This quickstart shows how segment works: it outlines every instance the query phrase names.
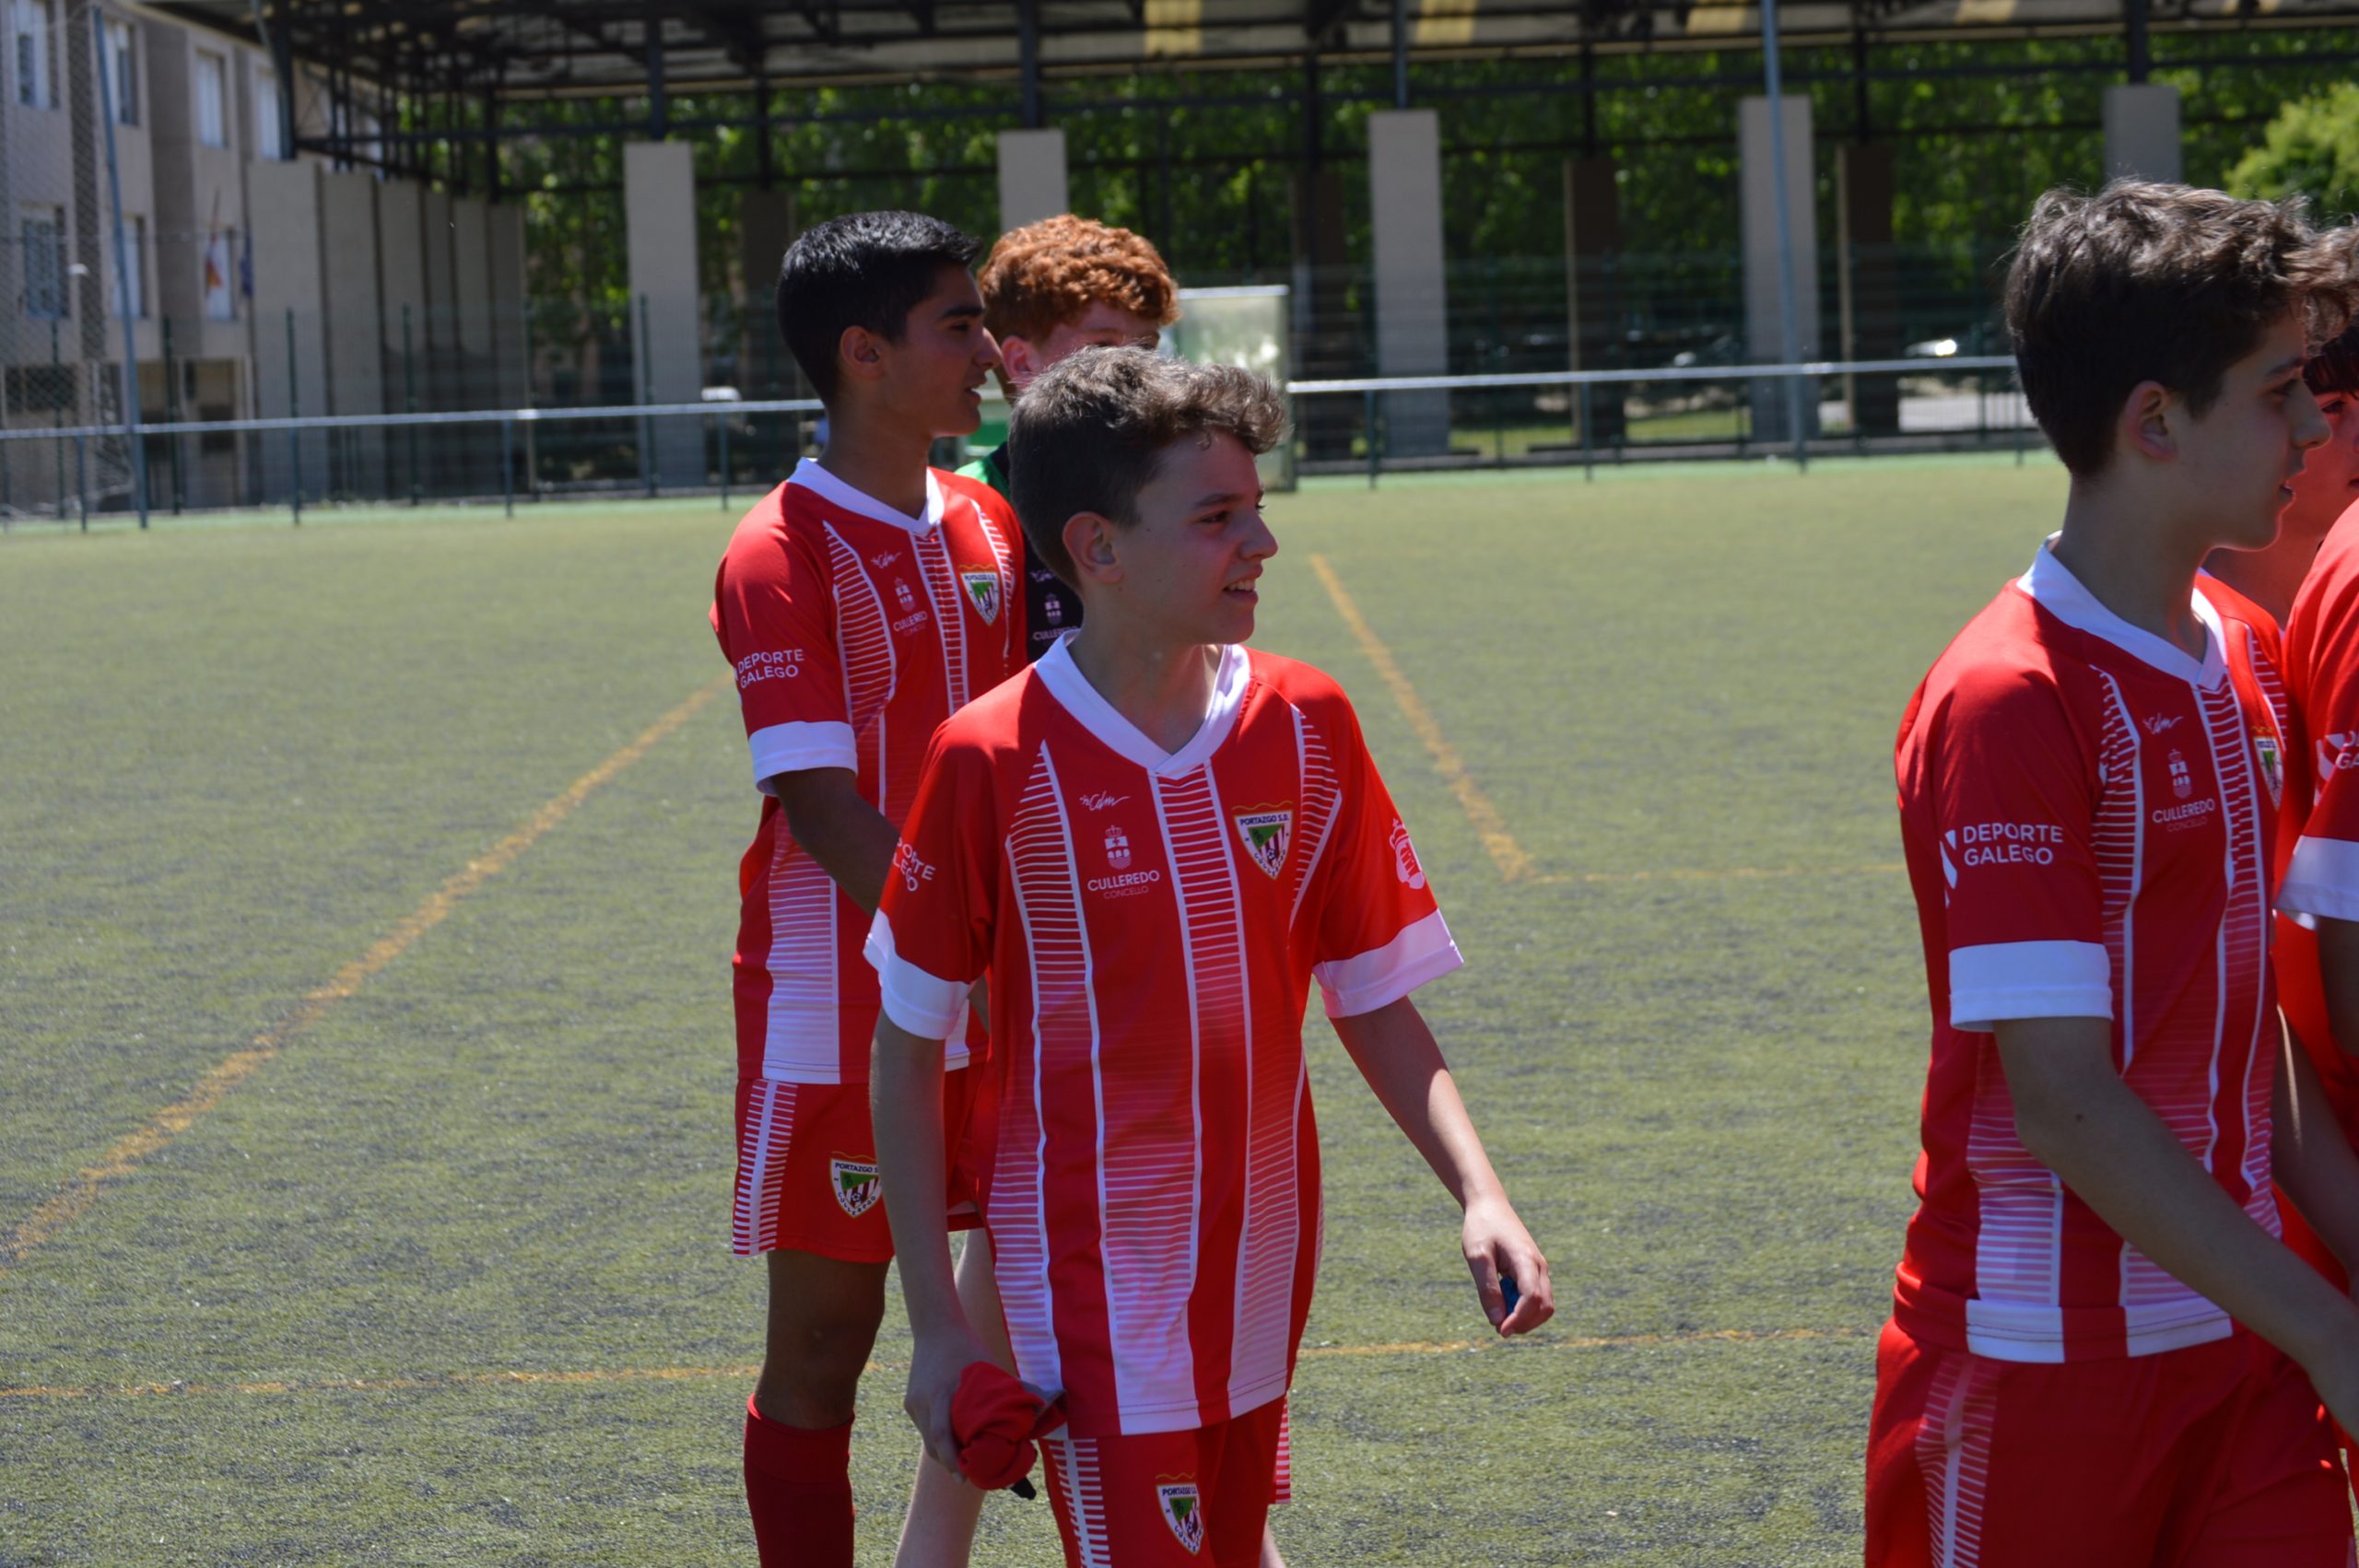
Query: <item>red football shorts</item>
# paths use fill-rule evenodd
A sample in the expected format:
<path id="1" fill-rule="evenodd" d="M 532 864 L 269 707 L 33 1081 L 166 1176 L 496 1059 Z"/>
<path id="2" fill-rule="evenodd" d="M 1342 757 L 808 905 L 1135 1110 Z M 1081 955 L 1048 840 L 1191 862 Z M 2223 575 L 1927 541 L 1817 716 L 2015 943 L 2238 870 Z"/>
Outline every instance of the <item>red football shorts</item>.
<path id="1" fill-rule="evenodd" d="M 2056 1364 L 2012 1363 L 1921 1344 L 1888 1323 L 1878 1343 L 1878 1379 L 1869 1442 L 1865 1511 L 1868 1568 L 2349 1568 L 2353 1562 L 2352 1513 L 2329 1422 L 2305 1373 L 2276 1350 L 2248 1333 L 2162 1354 Z"/>
<path id="2" fill-rule="evenodd" d="M 734 1210 L 733 1251 L 741 1257 L 786 1248 L 850 1262 L 887 1262 L 894 1252 L 878 1176 L 866 1083 L 815 1084 L 741 1078 L 735 1097 L 739 1155 Z M 983 1073 L 971 1066 L 945 1073 L 944 1117 L 951 1189 L 947 1196 L 951 1230 L 964 1230 L 979 1224 L 975 1204 L 960 1175 L 959 1150 L 968 1132 L 972 1100 Z"/>
<path id="3" fill-rule="evenodd" d="M 1279 1398 L 1224 1422 L 1188 1431 L 1078 1439 L 1060 1431 L 1040 1444 L 1067 1568 L 1255 1568 L 1272 1498 L 1285 1401 Z"/>

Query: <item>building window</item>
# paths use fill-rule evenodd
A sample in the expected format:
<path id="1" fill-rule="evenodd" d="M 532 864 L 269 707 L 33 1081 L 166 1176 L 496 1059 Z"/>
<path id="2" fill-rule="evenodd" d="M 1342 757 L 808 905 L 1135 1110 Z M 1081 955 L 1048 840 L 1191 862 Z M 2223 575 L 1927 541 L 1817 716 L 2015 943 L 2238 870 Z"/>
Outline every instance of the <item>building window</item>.
<path id="1" fill-rule="evenodd" d="M 257 158 L 267 160 L 279 160 L 287 156 L 281 143 L 281 108 L 276 79 L 274 74 L 257 71 L 254 76 L 255 147 Z"/>
<path id="2" fill-rule="evenodd" d="M 228 322 L 236 319 L 237 233 L 233 228 L 215 228 L 208 232 L 203 256 L 203 280 L 205 315 L 209 320 Z"/>
<path id="3" fill-rule="evenodd" d="M 52 206 L 26 206 L 20 215 L 20 233 L 26 267 L 25 314 L 35 319 L 57 320 L 66 313 L 65 225 L 63 208 Z"/>
<path id="4" fill-rule="evenodd" d="M 125 217 L 124 243 L 127 252 L 124 276 L 128 285 L 130 314 L 133 319 L 145 319 L 148 313 L 145 287 L 146 261 L 147 247 L 147 226 L 144 216 L 131 216 Z M 115 305 L 120 309 L 120 296 Z"/>
<path id="5" fill-rule="evenodd" d="M 108 67 L 111 76 L 111 87 L 116 121 L 123 125 L 135 127 L 138 123 L 136 67 L 133 30 L 127 22 L 109 19 L 104 26 Z"/>
<path id="6" fill-rule="evenodd" d="M 228 63 L 226 57 L 199 50 L 195 55 L 196 129 L 199 142 L 211 146 L 227 146 Z"/>
<path id="7" fill-rule="evenodd" d="M 39 108 L 53 107 L 56 101 L 52 45 L 53 12 L 53 0 L 11 0 L 10 9 L 16 100 L 22 105 Z"/>

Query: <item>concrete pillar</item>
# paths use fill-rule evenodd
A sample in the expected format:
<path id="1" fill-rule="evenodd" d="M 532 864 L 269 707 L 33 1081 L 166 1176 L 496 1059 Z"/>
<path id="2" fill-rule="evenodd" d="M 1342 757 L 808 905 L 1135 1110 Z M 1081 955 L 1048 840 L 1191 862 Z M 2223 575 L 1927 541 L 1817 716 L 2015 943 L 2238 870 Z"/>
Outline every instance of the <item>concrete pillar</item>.
<path id="1" fill-rule="evenodd" d="M 739 271 L 742 278 L 740 372 L 736 384 L 750 398 L 767 399 L 795 395 L 803 390 L 796 369 L 780 338 L 775 305 L 776 286 L 783 255 L 798 231 L 793 195 L 785 191 L 753 189 L 741 196 Z"/>
<path id="2" fill-rule="evenodd" d="M 384 357 L 382 350 L 380 248 L 375 178 L 366 171 L 325 172 L 321 177 L 323 252 L 328 339 L 329 412 L 340 415 L 380 414 L 384 410 Z M 339 430 L 330 439 L 339 490 L 372 499 L 384 494 L 383 432 L 373 429 Z"/>
<path id="3" fill-rule="evenodd" d="M 1771 128 L 1768 99 L 1751 96 L 1741 100 L 1739 123 L 1742 225 L 1748 357 L 1755 363 L 1782 362 L 1790 350 L 1796 361 L 1818 357 L 1820 340 L 1814 217 L 1814 189 L 1811 106 L 1808 97 L 1788 94 L 1781 99 L 1787 207 L 1793 279 L 1794 342 L 1785 343 L 1780 287 L 1775 175 L 1770 156 Z M 1788 382 L 1780 379 L 1759 379 L 1749 389 L 1754 439 L 1767 441 L 1784 440 L 1789 428 L 1784 401 Z M 1816 433 L 1815 392 L 1804 382 L 1803 432 Z"/>
<path id="4" fill-rule="evenodd" d="M 1448 371 L 1448 319 L 1438 115 L 1430 110 L 1373 112 L 1367 122 L 1379 374 L 1389 376 L 1440 375 Z M 1385 450 L 1393 456 L 1436 456 L 1449 451 L 1449 398 L 1443 391 L 1385 394 Z"/>
<path id="5" fill-rule="evenodd" d="M 256 411 L 264 418 L 329 412 L 325 318 L 327 299 L 322 265 L 321 165 L 315 162 L 257 161 L 248 168 L 248 216 L 253 241 L 253 329 Z M 328 491 L 327 448 L 323 433 L 307 433 L 291 444 L 287 433 L 273 431 L 258 436 L 257 451 L 264 499 L 281 502 L 295 491 L 299 447 L 300 489 L 307 498 L 319 498 Z"/>
<path id="6" fill-rule="evenodd" d="M 451 197 L 446 193 L 427 187 L 422 193 L 423 214 L 422 232 L 426 300 L 425 318 L 420 326 L 419 349 L 432 392 L 425 405 L 437 411 L 461 408 L 460 346 L 458 334 Z"/>
<path id="7" fill-rule="evenodd" d="M 492 370 L 492 313 L 487 205 L 480 198 L 458 195 L 451 202 L 453 295 L 456 336 L 462 357 L 462 407 L 486 407 L 496 403 L 496 379 Z"/>
<path id="8" fill-rule="evenodd" d="M 520 203 L 507 202 L 487 208 L 492 355 L 495 369 L 494 405 L 503 408 L 521 407 L 530 401 L 529 368 L 524 357 L 527 351 L 524 207 Z"/>
<path id="9" fill-rule="evenodd" d="M 2132 178 L 2172 183 L 2181 181 L 2183 170 L 2179 96 L 2177 88 L 2163 83 L 2108 86 L 2104 91 L 2102 111 L 2107 179 Z"/>
<path id="10" fill-rule="evenodd" d="M 634 367 L 634 386 L 656 404 L 693 404 L 700 398 L 702 366 L 694 171 L 690 146 L 685 142 L 630 143 L 625 146 L 625 211 L 632 340 L 640 357 Z M 706 480 L 703 426 L 694 418 L 653 420 L 651 461 L 659 485 L 701 485 Z"/>
<path id="11" fill-rule="evenodd" d="M 1070 211 L 1065 135 L 1062 129 L 1003 130 L 997 135 L 997 150 L 1000 220 L 1003 231 Z"/>
<path id="12" fill-rule="evenodd" d="M 408 413 L 413 398 L 420 411 L 432 408 L 431 345 L 428 333 L 424 190 L 415 181 L 393 179 L 376 185 L 381 335 L 384 370 L 384 405 L 389 413 Z M 397 428 L 387 433 L 388 490 L 398 497 L 426 487 L 425 460 L 430 448 L 424 432 Z"/>
<path id="13" fill-rule="evenodd" d="M 1567 158 L 1564 163 L 1565 239 L 1567 277 L 1569 369 L 1605 369 L 1620 368 L 1622 291 L 1620 273 L 1623 243 L 1615 160 L 1608 157 Z M 1573 391 L 1573 409 L 1588 411 L 1584 441 L 1597 446 L 1619 443 L 1626 433 L 1624 386 L 1611 384 Z"/>
<path id="14" fill-rule="evenodd" d="M 1838 150 L 1837 173 L 1840 285 L 1840 356 L 1847 359 L 1869 360 L 1898 357 L 1903 348 L 1893 234 L 1895 150 L 1890 144 L 1847 144 Z M 1898 378 L 1891 376 L 1845 377 L 1845 393 L 1854 430 L 1863 435 L 1887 435 L 1898 432 Z"/>

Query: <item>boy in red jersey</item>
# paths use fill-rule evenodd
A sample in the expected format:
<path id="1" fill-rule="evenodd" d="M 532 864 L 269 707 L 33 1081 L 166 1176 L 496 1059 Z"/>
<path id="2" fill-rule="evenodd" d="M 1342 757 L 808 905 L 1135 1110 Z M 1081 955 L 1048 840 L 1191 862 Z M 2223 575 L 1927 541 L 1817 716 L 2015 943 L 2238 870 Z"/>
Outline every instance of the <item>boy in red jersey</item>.
<path id="1" fill-rule="evenodd" d="M 2037 204 L 2008 275 L 2006 310 L 2026 398 L 2072 476 L 2061 531 L 1938 660 L 1910 704 L 1895 749 L 1903 837 L 1920 919 L 1935 1019 L 1913 1218 L 1883 1340 L 1867 1459 L 1867 1561 L 1872 1565 L 2347 1565 L 2352 1523 L 2319 1397 L 2340 1417 L 2359 1416 L 2359 1310 L 2278 1240 L 2281 1189 L 2342 1257 L 2359 1258 L 2359 1165 L 2282 1043 L 2268 964 L 2270 836 L 2264 694 L 2228 655 L 2223 617 L 2197 576 L 2209 550 L 2271 541 L 2288 480 L 2326 429 L 2301 376 L 2306 341 L 2349 312 L 2353 281 L 2291 209 L 2179 187 L 2122 181 L 2092 197 L 2052 192 Z"/>
<path id="2" fill-rule="evenodd" d="M 1069 1564 L 1250 1566 L 1261 1552 L 1281 1410 L 1315 1272 L 1319 1229 L 1318 1155 L 1299 1036 L 1307 990 L 1315 977 L 1338 1032 L 1381 1101 L 1466 1210 L 1461 1245 L 1489 1320 L 1504 1335 L 1537 1328 L 1554 1310 L 1546 1264 L 1506 1199 L 1409 992 L 1461 961 L 1342 691 L 1308 666 L 1245 651 L 1270 537 L 1253 459 L 1280 437 L 1284 411 L 1268 384 L 1242 370 L 1165 361 L 1139 349 L 1086 349 L 1041 375 L 1015 408 L 1012 446 L 1015 498 L 1036 548 L 1087 601 L 1084 628 L 938 733 L 869 942 L 885 1000 L 871 1087 L 915 1342 L 908 1405 L 933 1457 L 954 1463 L 953 1390 L 984 1352 L 954 1292 L 940 1209 L 917 1198 L 943 1183 L 940 1080 L 958 998 L 988 968 L 995 1032 L 991 1116 L 968 1141 L 1019 1375 L 1064 1406 L 1068 1425 L 1046 1442 L 1049 1479 Z M 1502 1275 L 1522 1290 L 1510 1311 Z"/>
<path id="3" fill-rule="evenodd" d="M 1012 401 L 1042 371 L 1083 346 L 1158 346 L 1161 330 L 1178 319 L 1177 286 L 1155 245 L 1132 231 L 1066 213 L 1010 230 L 996 241 L 977 276 L 988 326 L 1003 353 L 997 378 Z M 1037 658 L 1080 623 L 1081 604 L 1077 592 L 1061 581 L 1027 544 L 1025 563 L 1029 657 Z M 1004 444 L 958 470 L 1008 495 L 1006 448 Z"/>
<path id="4" fill-rule="evenodd" d="M 740 872 L 743 905 L 734 982 L 739 1067 L 734 1250 L 768 1258 L 769 1293 L 765 1364 L 747 1406 L 744 1475 L 763 1562 L 839 1568 L 853 1562 L 849 1443 L 856 1386 L 879 1326 L 892 1240 L 882 1204 L 865 1087 L 878 999 L 860 950 L 932 732 L 944 718 L 1023 666 L 1017 528 L 993 491 L 926 466 L 932 441 L 977 427 L 980 387 L 997 360 L 969 271 L 977 244 L 930 216 L 890 212 L 857 214 L 814 227 L 786 252 L 778 290 L 779 321 L 792 352 L 828 407 L 832 434 L 824 458 L 805 461 L 741 521 L 718 571 L 711 623 L 737 677 L 762 816 Z M 963 1126 L 968 1072 L 951 1071 L 949 1127 Z M 965 1066 L 964 1020 L 952 1032 L 951 1067 Z M 939 1186 L 928 1196 L 941 1224 L 947 1193 Z"/>
<path id="5" fill-rule="evenodd" d="M 2289 781 L 2279 829 L 2278 857 L 2283 871 L 2274 959 L 2286 1021 L 2321 1081 L 2327 1100 L 2348 1138 L 2359 1126 L 2359 780 L 2347 756 L 2359 716 L 2359 529 L 2347 520 L 2359 500 L 2359 329 L 2353 329 L 2318 353 L 2304 375 L 2333 434 L 2311 452 L 2283 512 L 2286 535 L 2325 539 L 2294 601 L 2281 656 L 2296 738 L 2287 750 Z M 2338 1283 L 2347 1279 L 2340 1260 L 2307 1226 L 2288 1220 L 2287 1240 Z"/>

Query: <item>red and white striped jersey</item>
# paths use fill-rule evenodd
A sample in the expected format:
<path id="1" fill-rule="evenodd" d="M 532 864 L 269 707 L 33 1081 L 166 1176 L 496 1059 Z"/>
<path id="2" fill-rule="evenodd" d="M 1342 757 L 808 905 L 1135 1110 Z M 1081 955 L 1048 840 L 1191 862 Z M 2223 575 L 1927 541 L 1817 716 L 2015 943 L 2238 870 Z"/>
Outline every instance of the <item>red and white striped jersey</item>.
<path id="1" fill-rule="evenodd" d="M 1319 1158 L 1300 1038 L 1308 990 L 1316 977 L 1331 1016 L 1353 1016 L 1390 1003 L 1462 962 L 1343 692 L 1311 667 L 1232 647 L 1224 651 L 1206 722 L 1181 751 L 1167 755 L 1092 689 L 1061 642 L 1027 672 L 957 715 L 942 729 L 869 941 L 888 1017 L 920 1037 L 945 1038 L 972 980 L 991 973 L 992 1124 L 968 1142 L 988 1167 L 973 1172 L 1019 1373 L 1028 1383 L 1065 1396 L 1076 1436 L 1195 1429 L 1244 1412 L 1285 1393 L 1312 1286 L 1320 1244 Z"/>
<path id="2" fill-rule="evenodd" d="M 2315 930 L 2316 919 L 2359 920 L 2359 508 L 2338 520 L 2306 575 L 2286 623 L 2282 666 L 2294 711 L 2283 809 L 2280 819 L 2277 969 L 2284 1014 L 2315 1066 L 2346 1135 L 2359 1126 L 2359 1070 L 2333 1036 L 2324 999 Z"/>
<path id="3" fill-rule="evenodd" d="M 2115 1060 L 2124 1079 L 2237 1204 L 2273 1235 L 2281 1230 L 2269 1173 L 2276 1016 L 2269 967 L 2271 828 L 2263 736 L 2274 731 L 2248 667 L 2228 656 L 2226 625 L 2201 582 L 2191 603 L 2209 637 L 2202 660 L 2113 615 L 2048 550 L 1963 630 L 1919 685 L 1895 749 L 1902 832 L 1925 950 L 1934 1023 L 1916 1185 L 1920 1199 L 1896 1277 L 1895 1321 L 1916 1339 L 2004 1360 L 2047 1362 L 2162 1352 L 2229 1334 L 2227 1315 L 2123 1241 L 2023 1146 L 1991 1028 L 2000 1021 L 2067 1016 L 2110 1019 Z"/>
<path id="4" fill-rule="evenodd" d="M 929 738 L 945 718 L 1024 665 L 1017 526 L 1004 501 L 986 486 L 930 470 L 925 513 L 913 520 L 866 496 L 808 459 L 741 520 L 719 568 L 711 619 L 724 655 L 734 667 L 757 787 L 765 791 L 757 832 L 740 866 L 742 906 L 734 988 L 741 1078 L 825 1083 L 865 1082 L 878 1002 L 874 975 L 860 955 L 868 919 L 791 834 L 768 781 L 781 774 L 814 768 L 855 769 L 861 794 L 898 827 L 914 797 Z"/>

